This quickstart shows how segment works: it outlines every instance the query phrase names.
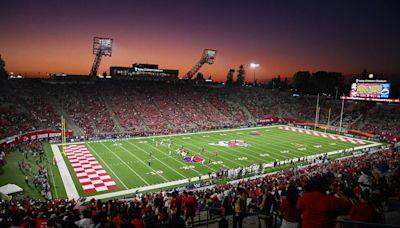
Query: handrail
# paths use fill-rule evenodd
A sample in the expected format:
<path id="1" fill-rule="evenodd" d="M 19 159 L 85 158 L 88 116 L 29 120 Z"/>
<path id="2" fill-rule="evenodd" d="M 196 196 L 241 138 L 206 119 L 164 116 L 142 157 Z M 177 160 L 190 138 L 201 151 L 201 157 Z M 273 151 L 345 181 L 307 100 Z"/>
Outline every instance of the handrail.
<path id="1" fill-rule="evenodd" d="M 349 225 L 358 226 L 358 225 L 364 227 L 384 228 L 399 228 L 400 226 L 400 225 L 386 224 L 374 223 L 362 222 L 350 220 L 346 220 L 340 221 L 342 220 L 336 220 L 335 223 L 337 223 L 345 225 Z"/>

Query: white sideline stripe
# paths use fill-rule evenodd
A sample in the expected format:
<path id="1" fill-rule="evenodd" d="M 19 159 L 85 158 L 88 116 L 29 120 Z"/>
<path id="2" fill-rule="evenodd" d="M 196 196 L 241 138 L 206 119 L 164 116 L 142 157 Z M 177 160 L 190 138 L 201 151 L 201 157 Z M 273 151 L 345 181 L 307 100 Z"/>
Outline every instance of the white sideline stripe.
<path id="1" fill-rule="evenodd" d="M 59 149 L 57 145 L 51 145 L 52 150 L 54 155 L 55 160 L 56 158 L 56 163 L 60 173 L 64 186 L 67 196 L 70 199 L 75 199 L 75 200 L 79 198 L 79 195 L 77 190 L 70 173 L 63 158 Z"/>
<path id="2" fill-rule="evenodd" d="M 119 196 L 133 194 L 137 192 L 149 191 L 152 190 L 169 187 L 172 186 L 181 185 L 187 183 L 189 183 L 189 179 L 190 179 L 190 182 L 198 181 L 200 177 L 195 177 L 191 178 L 183 179 L 169 182 L 152 185 L 136 188 L 120 191 L 116 192 L 112 192 L 93 196 L 88 197 L 86 200 L 88 201 L 91 199 L 101 199 L 117 197 Z M 205 175 L 201 176 L 201 180 L 205 180 L 209 179 L 208 173 L 207 175 Z"/>

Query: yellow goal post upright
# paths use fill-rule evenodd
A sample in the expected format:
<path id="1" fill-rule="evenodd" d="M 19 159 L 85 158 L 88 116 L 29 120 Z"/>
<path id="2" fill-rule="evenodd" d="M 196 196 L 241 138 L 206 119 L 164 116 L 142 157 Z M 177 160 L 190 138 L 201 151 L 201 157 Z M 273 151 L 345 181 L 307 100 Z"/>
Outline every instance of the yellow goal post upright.
<path id="1" fill-rule="evenodd" d="M 66 143 L 66 126 L 65 119 L 62 115 L 61 117 L 61 140 L 62 152 L 65 156 L 65 150 L 64 150 Z"/>

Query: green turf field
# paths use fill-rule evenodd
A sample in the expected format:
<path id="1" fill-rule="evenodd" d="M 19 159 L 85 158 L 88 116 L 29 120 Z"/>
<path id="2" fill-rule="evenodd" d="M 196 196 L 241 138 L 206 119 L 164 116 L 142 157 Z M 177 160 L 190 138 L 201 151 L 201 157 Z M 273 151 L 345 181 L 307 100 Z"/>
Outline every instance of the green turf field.
<path id="1" fill-rule="evenodd" d="M 374 142 L 364 141 L 364 146 L 344 141 L 287 130 L 275 127 L 265 127 L 216 131 L 199 133 L 114 140 L 97 141 L 81 143 L 88 149 L 117 185 L 116 189 L 90 193 L 85 193 L 70 162 L 65 154 L 61 153 L 70 174 L 79 196 L 90 196 L 142 187 L 155 185 L 165 183 L 174 183 L 173 181 L 186 180 L 213 172 L 219 169 L 222 165 L 226 168 L 244 167 L 254 164 L 269 163 L 275 161 L 281 161 L 296 158 L 359 147 L 377 146 Z M 191 163 L 183 160 L 182 156 L 177 154 L 176 150 L 183 147 L 188 153 L 188 157 L 195 155 L 204 159 L 204 163 Z M 64 175 L 53 166 L 51 170 L 54 175 L 53 180 L 56 184 L 55 189 L 59 189 L 54 194 L 64 195 L 59 175 Z M 239 145 L 229 147 L 225 144 L 231 140 L 235 140 Z M 151 158 L 151 166 L 147 165 Z M 61 152 L 61 146 L 57 147 Z M 243 140 L 244 144 L 238 143 Z M 231 141 L 231 145 L 236 143 Z"/>

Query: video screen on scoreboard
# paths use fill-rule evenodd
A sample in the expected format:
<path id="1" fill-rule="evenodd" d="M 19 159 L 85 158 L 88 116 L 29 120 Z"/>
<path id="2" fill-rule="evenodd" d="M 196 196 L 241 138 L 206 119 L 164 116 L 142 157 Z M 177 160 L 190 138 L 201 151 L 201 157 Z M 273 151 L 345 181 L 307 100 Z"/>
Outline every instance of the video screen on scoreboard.
<path id="1" fill-rule="evenodd" d="M 390 88 L 390 83 L 353 83 L 351 86 L 350 97 L 373 98 L 389 98 Z"/>

